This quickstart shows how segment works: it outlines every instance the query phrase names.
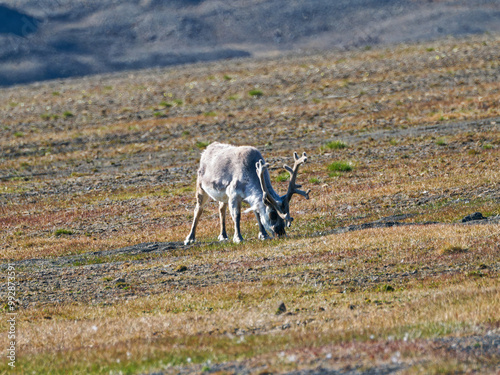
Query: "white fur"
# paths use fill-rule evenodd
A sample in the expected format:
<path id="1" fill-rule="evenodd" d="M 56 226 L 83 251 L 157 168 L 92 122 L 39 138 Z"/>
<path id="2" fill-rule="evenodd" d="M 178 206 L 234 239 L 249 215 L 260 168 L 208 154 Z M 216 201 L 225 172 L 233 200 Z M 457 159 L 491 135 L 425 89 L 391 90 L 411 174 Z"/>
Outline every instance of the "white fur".
<path id="1" fill-rule="evenodd" d="M 196 194 L 197 200 L 192 227 L 190 232 L 186 239 L 185 244 L 194 243 L 196 227 L 204 205 L 209 197 L 220 202 L 221 228 L 220 240 L 228 239 L 225 229 L 225 211 L 227 206 L 235 224 L 235 233 L 233 239 L 236 243 L 242 240 L 240 231 L 240 215 L 242 202 L 248 203 L 251 207 L 244 212 L 254 211 L 259 218 L 259 238 L 268 238 L 266 231 L 278 231 L 278 235 L 282 231 L 276 223 L 274 227 L 270 219 L 270 213 L 272 209 L 269 205 L 268 199 L 264 202 L 264 193 L 262 189 L 261 180 L 267 190 L 267 198 L 271 197 L 274 202 L 284 202 L 286 196 L 281 197 L 273 190 L 268 172 L 266 167 L 262 168 L 264 160 L 261 154 L 256 148 L 248 146 L 237 147 L 216 142 L 208 147 L 202 154 L 198 173 Z M 288 205 L 288 198 L 283 205 L 285 212 L 280 208 L 280 217 L 289 218 Z M 257 163 L 261 165 L 260 173 L 258 176 Z"/>

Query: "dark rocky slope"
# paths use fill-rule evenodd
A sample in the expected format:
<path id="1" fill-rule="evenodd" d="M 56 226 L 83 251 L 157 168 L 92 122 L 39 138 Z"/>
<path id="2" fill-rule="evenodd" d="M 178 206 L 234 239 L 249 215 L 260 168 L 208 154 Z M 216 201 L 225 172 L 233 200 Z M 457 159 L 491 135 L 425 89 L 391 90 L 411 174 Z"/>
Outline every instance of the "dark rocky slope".
<path id="1" fill-rule="evenodd" d="M 428 40 L 442 37 L 500 31 L 500 1 L 459 1 L 375 0 L 303 1 L 273 0 L 269 1 L 243 0 L 224 2 L 215 0 L 165 1 L 151 0 L 105 1 L 50 1 L 19 0 L 9 2 L 9 8 L 0 4 L 0 86 L 34 81 L 132 69 L 259 55 L 278 51 L 362 47 L 376 44 Z"/>

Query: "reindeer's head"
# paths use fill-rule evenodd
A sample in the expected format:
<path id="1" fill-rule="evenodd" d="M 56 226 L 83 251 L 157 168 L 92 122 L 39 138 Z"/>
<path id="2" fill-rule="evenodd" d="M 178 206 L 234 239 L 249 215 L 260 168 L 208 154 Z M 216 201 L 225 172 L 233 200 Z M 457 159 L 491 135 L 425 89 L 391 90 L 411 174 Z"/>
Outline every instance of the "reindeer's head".
<path id="1" fill-rule="evenodd" d="M 270 179 L 265 177 L 265 172 L 270 165 L 262 160 L 256 163 L 257 174 L 260 181 L 263 193 L 262 197 L 266 212 L 264 213 L 263 224 L 276 235 L 279 237 L 286 235 L 285 227 L 290 227 L 293 219 L 290 215 L 289 206 L 292 196 L 296 193 L 301 195 L 308 199 L 310 190 L 306 192 L 298 189 L 302 186 L 295 184 L 299 166 L 307 161 L 307 157 L 305 151 L 300 159 L 295 151 L 294 156 L 295 163 L 293 169 L 286 165 L 283 167 L 289 172 L 291 177 L 287 193 L 282 196 L 276 196 L 270 184 Z"/>

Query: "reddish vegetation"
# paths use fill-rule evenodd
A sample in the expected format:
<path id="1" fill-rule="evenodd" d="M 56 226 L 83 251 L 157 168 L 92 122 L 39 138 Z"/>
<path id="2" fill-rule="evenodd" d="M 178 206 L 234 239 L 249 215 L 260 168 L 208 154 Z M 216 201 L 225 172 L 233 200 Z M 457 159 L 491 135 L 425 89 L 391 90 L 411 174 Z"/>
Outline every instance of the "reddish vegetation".
<path id="1" fill-rule="evenodd" d="M 492 35 L 475 38 L 359 51 L 259 60 L 243 60 L 117 75 L 15 87 L 0 92 L 3 133 L 0 142 L 0 257 L 15 264 L 18 281 L 20 372 L 65 373 L 153 372 L 191 373 L 205 368 L 228 373 L 314 369 L 405 371 L 411 373 L 495 372 L 499 362 L 497 347 L 500 317 L 499 260 L 500 139 L 499 84 L 500 39 Z M 309 159 L 300 171 L 298 182 L 311 191 L 311 200 L 294 199 L 291 209 L 294 221 L 286 240 L 258 241 L 254 215 L 243 215 L 242 231 L 246 241 L 239 245 L 217 242 L 218 216 L 216 204 L 208 205 L 197 232 L 198 245 L 182 246 L 192 218 L 195 176 L 201 150 L 207 142 L 216 141 L 257 146 L 274 169 L 270 170 L 276 190 L 284 192 L 288 183 L 277 178 L 284 163 L 291 163 L 293 151 L 306 151 Z M 488 219 L 462 224 L 461 218 L 479 210 Z M 348 164 L 351 171 L 329 169 L 334 161 Z M 251 89 L 262 90 L 263 96 L 248 95 Z M 347 147 L 338 147 L 330 141 L 343 141 Z M 283 301 L 287 312 L 278 310 Z M 6 339 L 0 335 L 0 348 Z"/>

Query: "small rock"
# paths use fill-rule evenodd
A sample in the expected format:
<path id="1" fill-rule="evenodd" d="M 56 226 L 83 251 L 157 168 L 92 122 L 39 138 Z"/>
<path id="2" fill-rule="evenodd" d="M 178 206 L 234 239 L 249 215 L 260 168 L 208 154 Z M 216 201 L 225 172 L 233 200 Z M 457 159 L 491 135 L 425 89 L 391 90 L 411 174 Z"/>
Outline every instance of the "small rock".
<path id="1" fill-rule="evenodd" d="M 187 271 L 188 267 L 187 269 L 187 266 L 183 265 L 181 265 L 177 267 L 175 271 L 178 272 L 182 272 Z"/>
<path id="2" fill-rule="evenodd" d="M 113 281 L 116 283 L 123 283 L 125 282 L 125 278 L 118 278 Z"/>
<path id="3" fill-rule="evenodd" d="M 276 314 L 279 315 L 283 313 L 287 310 L 285 305 L 284 302 L 281 302 L 277 309 Z"/>
<path id="4" fill-rule="evenodd" d="M 470 215 L 465 216 L 462 220 L 462 222 L 468 222 L 470 221 L 483 220 L 487 218 L 483 216 L 482 213 L 478 212 L 476 212 Z"/>

